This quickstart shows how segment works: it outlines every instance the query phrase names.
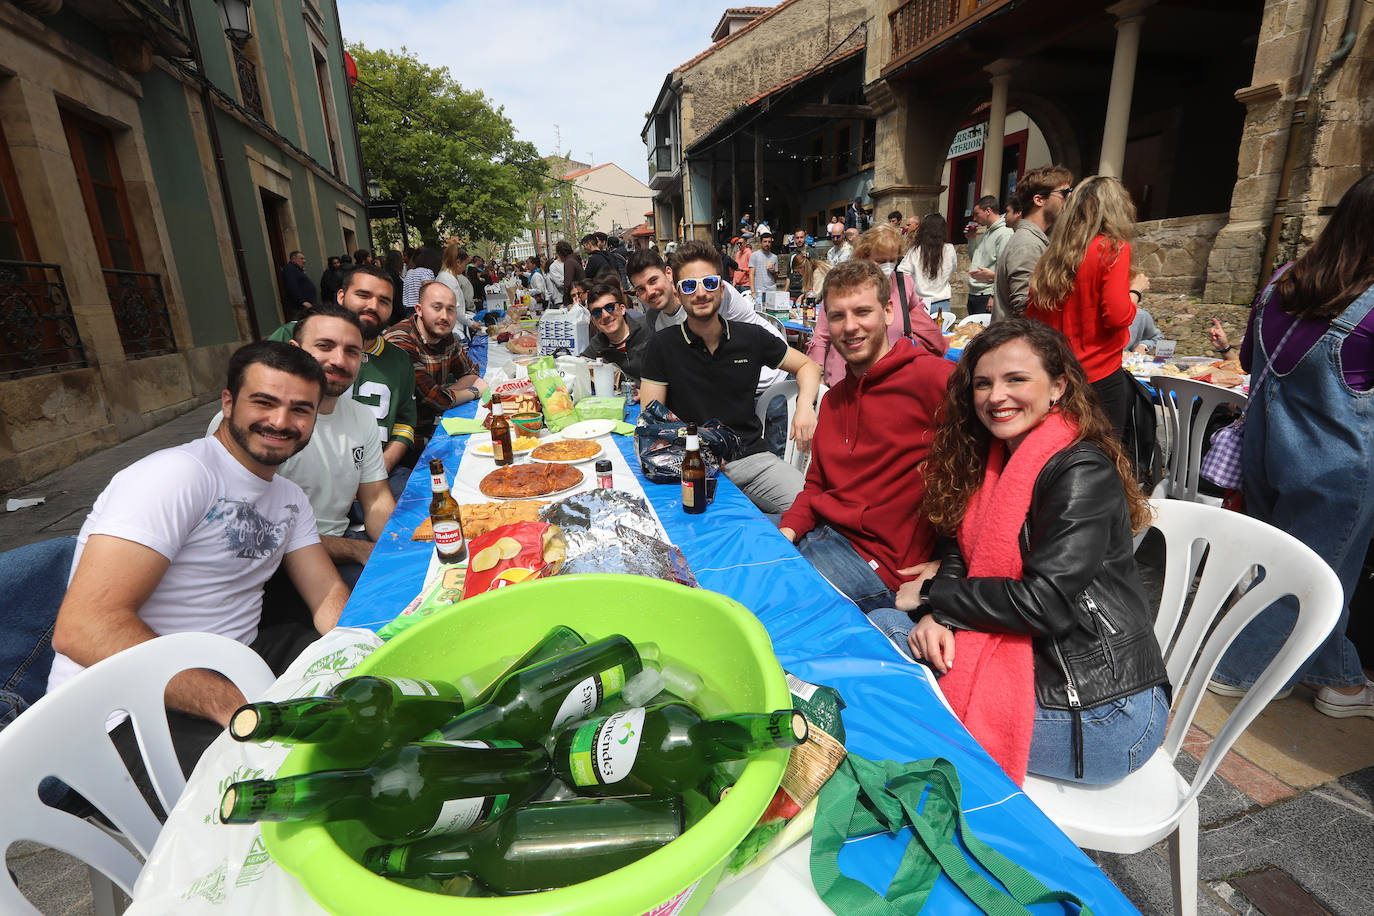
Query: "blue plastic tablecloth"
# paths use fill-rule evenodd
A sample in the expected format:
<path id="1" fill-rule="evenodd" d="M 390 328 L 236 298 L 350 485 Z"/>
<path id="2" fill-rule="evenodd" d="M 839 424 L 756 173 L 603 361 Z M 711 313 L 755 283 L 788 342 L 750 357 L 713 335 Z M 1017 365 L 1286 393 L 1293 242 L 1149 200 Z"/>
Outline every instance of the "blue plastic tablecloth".
<path id="1" fill-rule="evenodd" d="M 835 591 L 731 482 L 721 476 L 714 501 L 703 515 L 682 512 L 678 487 L 640 482 L 671 540 L 681 548 L 702 587 L 728 595 L 752 611 L 766 627 L 782 666 L 805 680 L 836 687 L 848 705 L 843 714 L 849 751 L 869 758 L 910 761 L 941 755 L 955 764 L 963 785 L 963 804 L 969 824 L 979 837 L 1027 868 L 1050 887 L 1074 892 L 1099 915 L 1138 912 L 1091 861 L 1014 785 L 945 708 L 920 670 L 898 653 L 851 602 Z M 423 462 L 437 455 L 451 471 L 461 457 L 465 438 L 447 436 L 440 427 L 410 481 L 339 623 L 376 629 L 394 617 L 418 590 L 433 549 L 429 542 L 410 542 L 410 533 L 427 516 L 430 493 Z M 885 889 L 910 838 L 906 831 L 897 837 L 879 836 L 849 843 L 840 855 L 841 869 L 873 887 Z M 941 875 L 922 912 L 936 914 L 978 912 L 958 888 Z M 632 467 L 638 469 L 632 438 L 615 436 L 615 440 Z M 1073 906 L 1050 904 L 1030 908 L 1036 913 L 1073 913 Z M 449 416 L 474 416 L 475 403 L 457 407 Z M 485 341 L 479 341 L 472 355 L 485 368 Z"/>

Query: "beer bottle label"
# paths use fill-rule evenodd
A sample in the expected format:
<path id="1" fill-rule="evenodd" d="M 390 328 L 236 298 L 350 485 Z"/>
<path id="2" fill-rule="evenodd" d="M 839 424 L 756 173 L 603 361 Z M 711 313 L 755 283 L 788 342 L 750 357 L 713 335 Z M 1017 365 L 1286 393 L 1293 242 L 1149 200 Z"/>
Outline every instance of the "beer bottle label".
<path id="1" fill-rule="evenodd" d="M 431 474 L 431 480 L 432 492 L 442 492 L 448 489 L 448 483 L 443 474 Z"/>
<path id="2" fill-rule="evenodd" d="M 682 483 L 682 503 L 685 508 L 693 508 L 697 505 L 698 493 L 698 483 L 695 481 L 688 481 L 684 480 Z"/>
<path id="3" fill-rule="evenodd" d="M 645 708 L 638 707 L 616 713 L 608 717 L 583 724 L 574 734 L 569 753 L 569 769 L 574 785 L 580 787 L 611 784 L 623 780 L 629 773 L 636 759 L 642 731 Z"/>
<path id="4" fill-rule="evenodd" d="M 492 443 L 493 459 L 498 462 L 503 461 L 506 457 L 504 444 L 500 438 L 493 438 Z"/>
<path id="5" fill-rule="evenodd" d="M 566 724 L 586 718 L 598 709 L 606 699 L 619 693 L 626 680 L 623 667 L 617 665 L 598 674 L 588 677 L 573 687 L 560 705 L 550 728 L 556 730 Z"/>
<path id="6" fill-rule="evenodd" d="M 450 553 L 460 545 L 462 539 L 460 526 L 458 522 L 449 520 L 436 522 L 432 526 L 436 544 L 439 548 L 441 553 Z"/>
<path id="7" fill-rule="evenodd" d="M 447 800 L 443 804 L 433 825 L 425 831 L 425 836 L 467 832 L 498 818 L 504 813 L 509 804 L 509 795 L 492 796 Z"/>
<path id="8" fill-rule="evenodd" d="M 439 696 L 439 691 L 430 683 L 421 679 L 388 677 L 384 679 L 395 686 L 400 693 L 405 696 L 424 696 L 435 697 Z"/>

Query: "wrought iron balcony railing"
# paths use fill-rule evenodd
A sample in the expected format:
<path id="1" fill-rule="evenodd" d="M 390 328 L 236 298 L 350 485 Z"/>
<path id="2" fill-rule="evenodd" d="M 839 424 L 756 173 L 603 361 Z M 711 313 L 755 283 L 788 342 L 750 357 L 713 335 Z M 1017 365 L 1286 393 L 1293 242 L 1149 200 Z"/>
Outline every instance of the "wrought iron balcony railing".
<path id="1" fill-rule="evenodd" d="M 890 64 L 915 57 L 1012 0 L 907 0 L 889 15 L 893 40 Z"/>
<path id="2" fill-rule="evenodd" d="M 70 307 L 70 303 L 60 266 L 48 263 L 0 260 L 0 378 L 10 379 L 37 374 L 86 367 L 88 363 Z"/>
<path id="3" fill-rule="evenodd" d="M 125 270 L 107 269 L 103 271 L 110 303 L 126 356 L 131 360 L 175 352 L 176 347 L 160 276 L 154 273 Z"/>

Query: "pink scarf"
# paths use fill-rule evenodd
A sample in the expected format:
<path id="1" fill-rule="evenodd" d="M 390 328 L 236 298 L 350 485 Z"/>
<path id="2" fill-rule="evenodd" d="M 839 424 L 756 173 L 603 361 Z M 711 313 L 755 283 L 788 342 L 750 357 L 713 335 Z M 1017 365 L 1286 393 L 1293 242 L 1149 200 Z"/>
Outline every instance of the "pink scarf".
<path id="1" fill-rule="evenodd" d="M 1034 722 L 1035 690 L 1032 648 L 1030 636 L 956 630 L 956 665 L 938 681 L 953 710 L 978 742 L 1019 786 L 1024 782 Z M 1058 413 L 1052 413 L 1024 439 L 1008 461 L 1001 441 L 991 443 L 983 483 L 971 499 L 957 537 L 969 578 L 1000 577 L 1020 580 L 1023 571 L 1019 537 L 1028 515 L 1035 481 L 1048 460 L 1072 442 L 1077 428 Z"/>

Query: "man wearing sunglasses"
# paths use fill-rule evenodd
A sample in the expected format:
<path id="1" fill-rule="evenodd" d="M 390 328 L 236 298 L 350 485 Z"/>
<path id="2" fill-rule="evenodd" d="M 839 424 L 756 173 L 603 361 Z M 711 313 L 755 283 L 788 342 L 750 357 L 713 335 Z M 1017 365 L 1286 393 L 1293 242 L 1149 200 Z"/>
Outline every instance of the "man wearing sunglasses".
<path id="1" fill-rule="evenodd" d="M 995 267 L 993 289 L 993 321 L 1023 315 L 1028 301 L 1030 279 L 1036 264 L 1048 245 L 1048 234 L 1072 189 L 1073 174 L 1061 165 L 1052 165 L 1030 170 L 1022 176 L 1015 193 L 1021 205 L 1022 217 L 1011 239 L 1007 242 Z"/>
<path id="2" fill-rule="evenodd" d="M 602 281 L 593 285 L 588 295 L 588 299 L 593 335 L 589 345 L 580 355 L 589 359 L 600 359 L 614 363 L 636 382 L 640 379 L 640 365 L 643 351 L 652 335 L 641 319 L 627 314 L 624 294 L 618 283 Z"/>
<path id="3" fill-rule="evenodd" d="M 692 241 L 679 246 L 672 259 L 678 299 L 687 319 L 681 326 L 660 329 L 647 345 L 642 364 L 641 403 L 658 400 L 684 420 L 702 422 L 715 417 L 731 428 L 743 442 L 743 454 L 726 463 L 724 473 L 765 513 L 786 512 L 804 485 L 802 473 L 767 449 L 752 397 L 762 369 L 773 368 L 796 375 L 799 393 L 790 436 L 801 449 L 809 448 L 816 421 L 814 406 L 822 372 L 818 365 L 759 326 L 723 318 L 721 308 L 727 284 L 721 279 L 722 263 L 719 253 L 706 242 Z"/>
<path id="4" fill-rule="evenodd" d="M 836 220 L 829 223 L 829 236 L 831 247 L 827 254 L 827 264 L 832 267 L 849 260 L 852 256 L 853 246 L 848 240 L 843 222 Z"/>

